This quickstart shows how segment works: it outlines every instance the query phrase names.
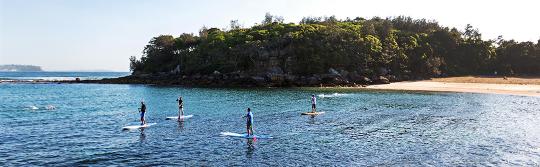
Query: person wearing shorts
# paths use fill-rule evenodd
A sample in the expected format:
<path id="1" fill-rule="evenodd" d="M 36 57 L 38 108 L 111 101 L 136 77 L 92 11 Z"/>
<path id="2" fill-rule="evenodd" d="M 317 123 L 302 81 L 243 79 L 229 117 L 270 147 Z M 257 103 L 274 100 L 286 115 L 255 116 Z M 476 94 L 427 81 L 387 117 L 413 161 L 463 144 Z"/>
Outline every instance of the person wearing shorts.
<path id="1" fill-rule="evenodd" d="M 247 109 L 247 115 L 243 117 L 246 118 L 247 118 L 246 127 L 247 133 L 249 136 L 253 135 L 253 115 L 250 108 Z"/>
<path id="2" fill-rule="evenodd" d="M 145 106 L 144 101 L 141 101 L 141 108 L 139 108 L 141 125 L 142 125 L 146 124 L 145 119 L 146 105 Z"/>

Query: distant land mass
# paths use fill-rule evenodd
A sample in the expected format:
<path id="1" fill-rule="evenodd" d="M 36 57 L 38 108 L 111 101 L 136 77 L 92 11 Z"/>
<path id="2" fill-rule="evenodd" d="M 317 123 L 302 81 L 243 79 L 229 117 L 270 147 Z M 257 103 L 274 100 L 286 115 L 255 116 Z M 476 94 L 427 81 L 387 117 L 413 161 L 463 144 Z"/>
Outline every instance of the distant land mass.
<path id="1" fill-rule="evenodd" d="M 0 72 L 39 72 L 43 71 L 41 67 L 40 66 L 30 65 L 15 65 L 11 64 L 13 65 L 0 65 Z"/>

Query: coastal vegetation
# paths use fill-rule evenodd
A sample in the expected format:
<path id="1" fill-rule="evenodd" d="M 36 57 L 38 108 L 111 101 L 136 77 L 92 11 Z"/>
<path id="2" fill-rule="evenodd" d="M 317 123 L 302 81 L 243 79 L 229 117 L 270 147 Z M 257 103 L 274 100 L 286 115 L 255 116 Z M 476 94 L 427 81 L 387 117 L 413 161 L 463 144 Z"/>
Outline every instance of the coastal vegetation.
<path id="1" fill-rule="evenodd" d="M 230 27 L 225 29 L 203 27 L 198 34 L 184 33 L 176 37 L 169 35 L 162 35 L 152 38 L 144 48 L 142 57 L 138 60 L 135 56 L 130 58 L 131 79 L 139 79 L 150 76 L 159 76 L 165 80 L 174 80 L 170 84 L 192 84 L 207 85 L 212 84 L 253 83 L 259 86 L 263 85 L 280 86 L 296 85 L 300 86 L 326 84 L 334 85 L 384 83 L 396 81 L 448 76 L 473 75 L 512 75 L 516 74 L 527 75 L 540 75 L 540 42 L 519 42 L 512 40 L 506 40 L 501 37 L 491 40 L 483 40 L 480 32 L 469 24 L 462 30 L 441 26 L 435 21 L 406 17 L 378 18 L 365 19 L 360 17 L 340 20 L 335 17 L 305 17 L 298 23 L 285 23 L 282 17 L 267 14 L 262 22 L 251 27 L 244 28 L 236 20 L 232 21 Z"/>

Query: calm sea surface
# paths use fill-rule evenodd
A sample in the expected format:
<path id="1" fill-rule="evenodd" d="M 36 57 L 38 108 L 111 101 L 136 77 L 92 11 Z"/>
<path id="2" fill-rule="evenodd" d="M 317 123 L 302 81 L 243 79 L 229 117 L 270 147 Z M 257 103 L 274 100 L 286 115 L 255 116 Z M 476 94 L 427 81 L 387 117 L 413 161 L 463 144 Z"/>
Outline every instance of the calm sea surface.
<path id="1" fill-rule="evenodd" d="M 20 166 L 37 165 L 42 166 L 115 165 L 125 166 L 140 165 L 197 165 L 224 166 L 283 165 L 348 166 L 368 165 L 401 166 L 431 165 L 438 166 L 474 166 L 478 165 L 513 166 L 540 166 L 540 98 L 503 95 L 452 93 L 419 93 L 395 92 L 358 91 L 331 89 L 301 88 L 289 89 L 226 89 L 163 87 L 138 85 L 74 84 L 52 84 L 0 83 L 0 166 Z M 255 133 L 271 135 L 275 138 L 252 140 L 219 136 L 220 132 L 231 132 L 244 133 L 246 121 L 242 119 L 247 107 L 253 108 Z M 147 121 L 156 124 L 143 130 L 121 131 L 122 126 L 137 124 L 139 102 L 142 98 L 148 104 Z M 185 113 L 195 115 L 181 123 L 164 118 L 178 114 L 175 99 L 180 95 L 185 98 Z M 309 98 L 312 93 L 318 95 L 318 106 L 325 114 L 315 117 L 301 116 L 300 113 L 310 110 Z M 55 106 L 55 110 L 47 110 L 46 106 Z"/>
<path id="2" fill-rule="evenodd" d="M 75 80 L 75 78 L 79 78 L 83 80 L 93 80 L 107 78 L 114 78 L 129 75 L 129 72 L 0 72 L 0 81 L 5 80 L 45 80 L 49 81 L 58 80 Z"/>

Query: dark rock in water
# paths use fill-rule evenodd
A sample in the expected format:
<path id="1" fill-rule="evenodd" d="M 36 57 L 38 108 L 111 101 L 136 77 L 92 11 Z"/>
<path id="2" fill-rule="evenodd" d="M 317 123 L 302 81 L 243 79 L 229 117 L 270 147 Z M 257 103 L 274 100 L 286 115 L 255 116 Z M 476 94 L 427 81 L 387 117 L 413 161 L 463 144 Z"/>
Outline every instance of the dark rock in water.
<path id="1" fill-rule="evenodd" d="M 165 85 L 199 86 L 202 87 L 279 87 L 302 86 L 350 86 L 355 87 L 373 84 L 387 84 L 391 82 L 400 81 L 403 79 L 407 80 L 409 76 L 405 75 L 373 75 L 370 79 L 357 71 L 350 72 L 342 69 L 338 70 L 331 68 L 324 74 L 300 75 L 294 75 L 290 72 L 282 73 L 281 69 L 277 67 L 273 67 L 268 71 L 238 71 L 226 73 L 222 73 L 218 71 L 204 75 L 199 73 L 193 74 L 183 74 L 157 73 L 147 74 L 141 73 L 133 74 L 129 76 L 109 79 L 95 80 L 86 80 L 63 82 L 64 83 L 92 83 L 125 84 L 142 84 Z"/>

